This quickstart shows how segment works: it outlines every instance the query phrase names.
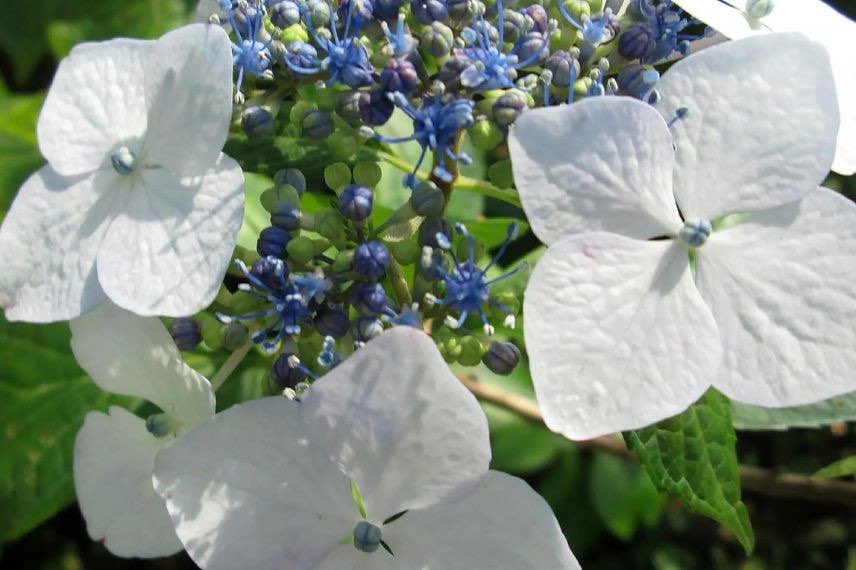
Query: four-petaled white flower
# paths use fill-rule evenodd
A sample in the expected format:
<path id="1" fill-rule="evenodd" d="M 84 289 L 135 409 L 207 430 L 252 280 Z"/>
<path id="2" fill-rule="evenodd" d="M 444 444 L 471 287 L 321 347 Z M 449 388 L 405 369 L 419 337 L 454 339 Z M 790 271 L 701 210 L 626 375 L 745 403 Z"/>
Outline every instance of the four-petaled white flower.
<path id="1" fill-rule="evenodd" d="M 526 112 L 517 122 L 510 139 L 512 165 L 524 208 L 537 236 L 550 246 L 532 274 L 524 299 L 524 328 L 533 381 L 549 427 L 577 440 L 641 427 L 683 411 L 712 385 L 737 401 L 772 407 L 805 404 L 856 389 L 856 292 L 856 206 L 835 192 L 817 187 L 827 174 L 833 158 L 838 121 L 832 71 L 824 48 L 801 35 L 792 33 L 755 36 L 709 48 L 675 64 L 657 84 L 662 97 L 655 107 L 623 97 L 593 98 L 570 106 Z"/>
<path id="2" fill-rule="evenodd" d="M 91 538 L 103 541 L 107 549 L 118 556 L 153 557 L 174 554 L 182 548 L 162 499 L 153 491 L 152 478 L 156 454 L 167 444 L 214 415 L 214 394 L 208 381 L 184 363 L 173 339 L 158 318 L 136 316 L 107 301 L 87 314 L 71 322 L 73 352 L 81 366 L 102 389 L 109 392 L 145 399 L 157 405 L 161 411 L 144 420 L 120 407 L 112 406 L 108 413 L 90 412 L 76 438 L 73 469 L 77 497 Z"/>
<path id="3" fill-rule="evenodd" d="M 157 456 L 154 485 L 166 501 L 181 540 L 195 563 L 208 570 L 288 568 L 292 570 L 392 569 L 459 570 L 498 568 L 563 570 L 579 567 L 547 504 L 523 480 L 489 470 L 490 451 L 486 419 L 474 397 L 453 376 L 428 335 L 409 327 L 397 327 L 374 339 L 313 385 L 300 403 L 276 396 L 234 406 L 168 447 Z M 357 508 L 351 487 L 357 488 L 365 509 Z"/>
<path id="4" fill-rule="evenodd" d="M 802 32 L 826 47 L 830 55 L 836 84 L 841 121 L 838 137 L 838 145 L 832 169 L 844 175 L 856 174 L 856 72 L 856 23 L 820 0 L 673 0 L 689 13 L 731 39 L 738 39 L 752 35 L 773 32 Z M 794 67 L 788 74 L 794 82 L 803 80 Z"/>
<path id="5" fill-rule="evenodd" d="M 44 322 L 75 318 L 108 299 L 138 315 L 190 315 L 211 303 L 229 263 L 243 216 L 243 174 L 236 162 L 221 153 L 231 121 L 232 58 L 229 38 L 219 27 L 194 23 L 169 33 L 155 42 L 124 39 L 78 45 L 60 65 L 38 121 L 39 150 L 50 163 L 25 181 L 0 230 L 0 301 L 8 319 Z"/>

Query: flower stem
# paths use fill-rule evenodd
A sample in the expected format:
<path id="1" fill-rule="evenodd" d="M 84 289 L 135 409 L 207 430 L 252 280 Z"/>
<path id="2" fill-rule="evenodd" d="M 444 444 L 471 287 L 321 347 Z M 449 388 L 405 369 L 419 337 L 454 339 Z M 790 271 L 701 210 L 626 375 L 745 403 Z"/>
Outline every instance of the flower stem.
<path id="1" fill-rule="evenodd" d="M 402 308 L 409 307 L 413 301 L 405 278 L 400 265 L 395 259 L 394 256 L 390 256 L 390 262 L 387 268 L 387 274 L 394 291 L 399 304 Z"/>
<path id="2" fill-rule="evenodd" d="M 253 343 L 250 336 L 247 342 L 232 353 L 223 364 L 211 380 L 211 385 L 214 391 L 218 390 L 241 363 L 248 354 L 253 346 Z"/>

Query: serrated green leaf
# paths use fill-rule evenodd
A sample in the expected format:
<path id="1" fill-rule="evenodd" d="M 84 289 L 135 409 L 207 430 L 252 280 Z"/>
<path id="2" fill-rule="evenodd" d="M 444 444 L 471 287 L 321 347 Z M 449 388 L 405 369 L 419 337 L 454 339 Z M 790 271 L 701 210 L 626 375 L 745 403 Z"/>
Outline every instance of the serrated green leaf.
<path id="1" fill-rule="evenodd" d="M 0 542 L 18 538 L 72 502 L 74 494 L 71 464 L 73 441 L 86 413 L 93 409 L 105 410 L 110 404 L 121 404 L 133 410 L 140 404 L 125 398 L 112 397 L 101 391 L 76 364 L 69 347 L 70 333 L 67 324 L 37 325 L 9 323 L 0 318 L 0 360 L 3 364 L 0 380 L 0 509 Z"/>
<path id="2" fill-rule="evenodd" d="M 833 463 L 821 469 L 814 474 L 814 477 L 825 479 L 830 478 L 847 477 L 856 475 L 856 456 L 851 456 Z"/>
<path id="3" fill-rule="evenodd" d="M 593 458 L 589 489 L 593 504 L 598 515 L 610 531 L 616 536 L 626 541 L 633 537 L 640 526 L 653 524 L 659 516 L 666 498 L 657 491 L 650 479 L 642 471 L 639 466 L 610 455 L 596 453 Z"/>
<path id="4" fill-rule="evenodd" d="M 735 428 L 741 430 L 784 430 L 795 427 L 802 428 L 814 428 L 840 422 L 856 421 L 856 392 L 832 398 L 818 403 L 801 406 L 773 409 L 754 406 L 737 402 L 732 402 L 732 416 Z"/>
<path id="5" fill-rule="evenodd" d="M 724 396 L 710 389 L 699 401 L 682 414 L 645 429 L 629 432 L 625 436 L 628 446 L 636 452 L 641 464 L 659 490 L 678 497 L 689 509 L 718 521 L 732 531 L 749 554 L 754 546 L 754 535 L 745 505 L 741 502 L 741 490 L 735 446 L 736 439 L 730 411 L 730 401 Z"/>

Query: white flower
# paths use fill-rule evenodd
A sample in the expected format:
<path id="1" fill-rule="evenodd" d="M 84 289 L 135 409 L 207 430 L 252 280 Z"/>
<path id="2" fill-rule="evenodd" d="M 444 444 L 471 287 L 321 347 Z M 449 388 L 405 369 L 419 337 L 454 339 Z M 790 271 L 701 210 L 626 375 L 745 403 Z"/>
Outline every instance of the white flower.
<path id="1" fill-rule="evenodd" d="M 557 570 L 579 568 L 547 504 L 520 479 L 488 470 L 490 454 L 486 419 L 477 402 L 451 373 L 428 335 L 409 327 L 396 327 L 371 341 L 311 387 L 300 403 L 281 397 L 266 398 L 232 407 L 159 453 L 154 484 L 167 503 L 178 534 L 194 562 L 208 570 L 260 569 L 321 570 L 365 569 L 444 570 L 504 569 Z M 359 491 L 367 514 L 360 514 L 351 492 L 352 483 Z"/>
<path id="2" fill-rule="evenodd" d="M 830 55 L 835 78 L 841 117 L 841 123 L 838 135 L 838 146 L 832 169 L 844 175 L 856 174 L 856 73 L 856 23 L 820 0 L 673 0 L 689 13 L 731 39 L 738 39 L 751 35 L 771 32 L 802 32 L 826 47 Z M 790 69 L 794 82 L 802 80 L 797 69 Z"/>
<path id="3" fill-rule="evenodd" d="M 232 60 L 229 39 L 220 27 L 194 24 L 169 33 L 155 42 L 123 39 L 79 45 L 61 62 L 38 121 L 38 138 L 41 151 L 49 163 L 25 181 L 0 230 L 0 302 L 9 320 L 50 321 L 75 318 L 108 299 L 137 314 L 188 315 L 206 307 L 215 296 L 230 259 L 243 216 L 243 176 L 239 165 L 221 152 L 231 121 Z"/>
<path id="4" fill-rule="evenodd" d="M 155 557 L 169 555 L 182 550 L 163 500 L 153 491 L 152 476 L 156 454 L 168 443 L 214 415 L 214 394 L 208 381 L 184 363 L 173 340 L 158 318 L 136 316 L 107 302 L 86 315 L 71 322 L 73 352 L 81 366 L 102 389 L 109 392 L 145 399 L 157 405 L 162 411 L 144 420 L 118 406 L 110 407 L 109 414 L 90 412 L 76 438 L 73 469 L 77 497 L 91 538 L 103 541 L 107 549 L 119 556 Z"/>
<path id="5" fill-rule="evenodd" d="M 714 46 L 673 65 L 657 85 L 663 97 L 656 107 L 620 96 L 588 99 L 574 105 L 528 112 L 518 120 L 509 142 L 515 178 L 532 229 L 550 247 L 533 272 L 524 301 L 524 330 L 538 401 L 551 428 L 577 440 L 642 427 L 683 411 L 712 385 L 735 400 L 770 407 L 805 404 L 856 389 L 856 293 L 856 205 L 828 189 L 817 189 L 832 161 L 838 117 L 828 56 L 821 46 L 798 34 L 767 34 Z M 747 214 L 738 224 L 725 228 L 719 221 L 733 213 Z"/>

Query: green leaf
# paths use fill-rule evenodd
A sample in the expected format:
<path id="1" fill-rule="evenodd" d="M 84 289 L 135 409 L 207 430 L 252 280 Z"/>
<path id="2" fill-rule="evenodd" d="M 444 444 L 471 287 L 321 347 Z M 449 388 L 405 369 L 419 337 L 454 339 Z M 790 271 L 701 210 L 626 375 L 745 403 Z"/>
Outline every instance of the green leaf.
<path id="1" fill-rule="evenodd" d="M 785 430 L 793 427 L 806 428 L 814 428 L 835 423 L 856 421 L 856 392 L 832 398 L 818 403 L 800 406 L 774 409 L 764 408 L 732 401 L 732 415 L 735 428 L 742 430 Z"/>
<path id="2" fill-rule="evenodd" d="M 658 492 L 649 478 L 642 471 L 639 466 L 625 461 L 619 458 L 602 453 L 598 453 L 593 456 L 592 471 L 590 479 L 590 492 L 595 510 L 612 533 L 623 540 L 630 540 L 640 526 L 649 526 L 657 520 L 664 504 L 666 498 Z"/>
<path id="3" fill-rule="evenodd" d="M 19 187 L 29 175 L 40 167 L 44 162 L 38 149 L 35 134 L 36 122 L 43 99 L 42 95 L 31 95 L 27 96 L 0 96 L 0 212 L 5 212 L 11 203 Z"/>
<path id="4" fill-rule="evenodd" d="M 658 489 L 680 498 L 689 509 L 718 521 L 732 531 L 749 554 L 754 547 L 754 535 L 745 505 L 741 501 L 741 490 L 735 446 L 736 438 L 731 417 L 729 399 L 711 389 L 695 404 L 682 414 L 645 429 L 629 432 L 625 436 L 628 446 L 635 451 L 642 465 Z"/>
<path id="5" fill-rule="evenodd" d="M 851 456 L 833 463 L 821 469 L 814 474 L 814 477 L 825 479 L 829 478 L 846 477 L 856 475 L 856 456 Z"/>
<path id="6" fill-rule="evenodd" d="M 4 363 L 0 380 L 0 511 L 0 543 L 21 536 L 72 502 L 74 493 L 71 464 L 74 439 L 86 413 L 93 409 L 105 410 L 110 404 L 120 403 L 135 410 L 138 402 L 108 396 L 89 380 L 76 364 L 69 347 L 70 333 L 66 324 L 36 325 L 9 323 L 0 318 L 0 362 Z"/>
<path id="7" fill-rule="evenodd" d="M 529 226 L 526 222 L 513 218 L 492 218 L 488 220 L 481 220 L 469 222 L 465 222 L 465 226 L 475 238 L 481 242 L 486 248 L 491 249 L 500 245 L 507 239 L 509 226 L 513 223 L 518 225 L 516 236 L 523 236 L 528 230 Z"/>

